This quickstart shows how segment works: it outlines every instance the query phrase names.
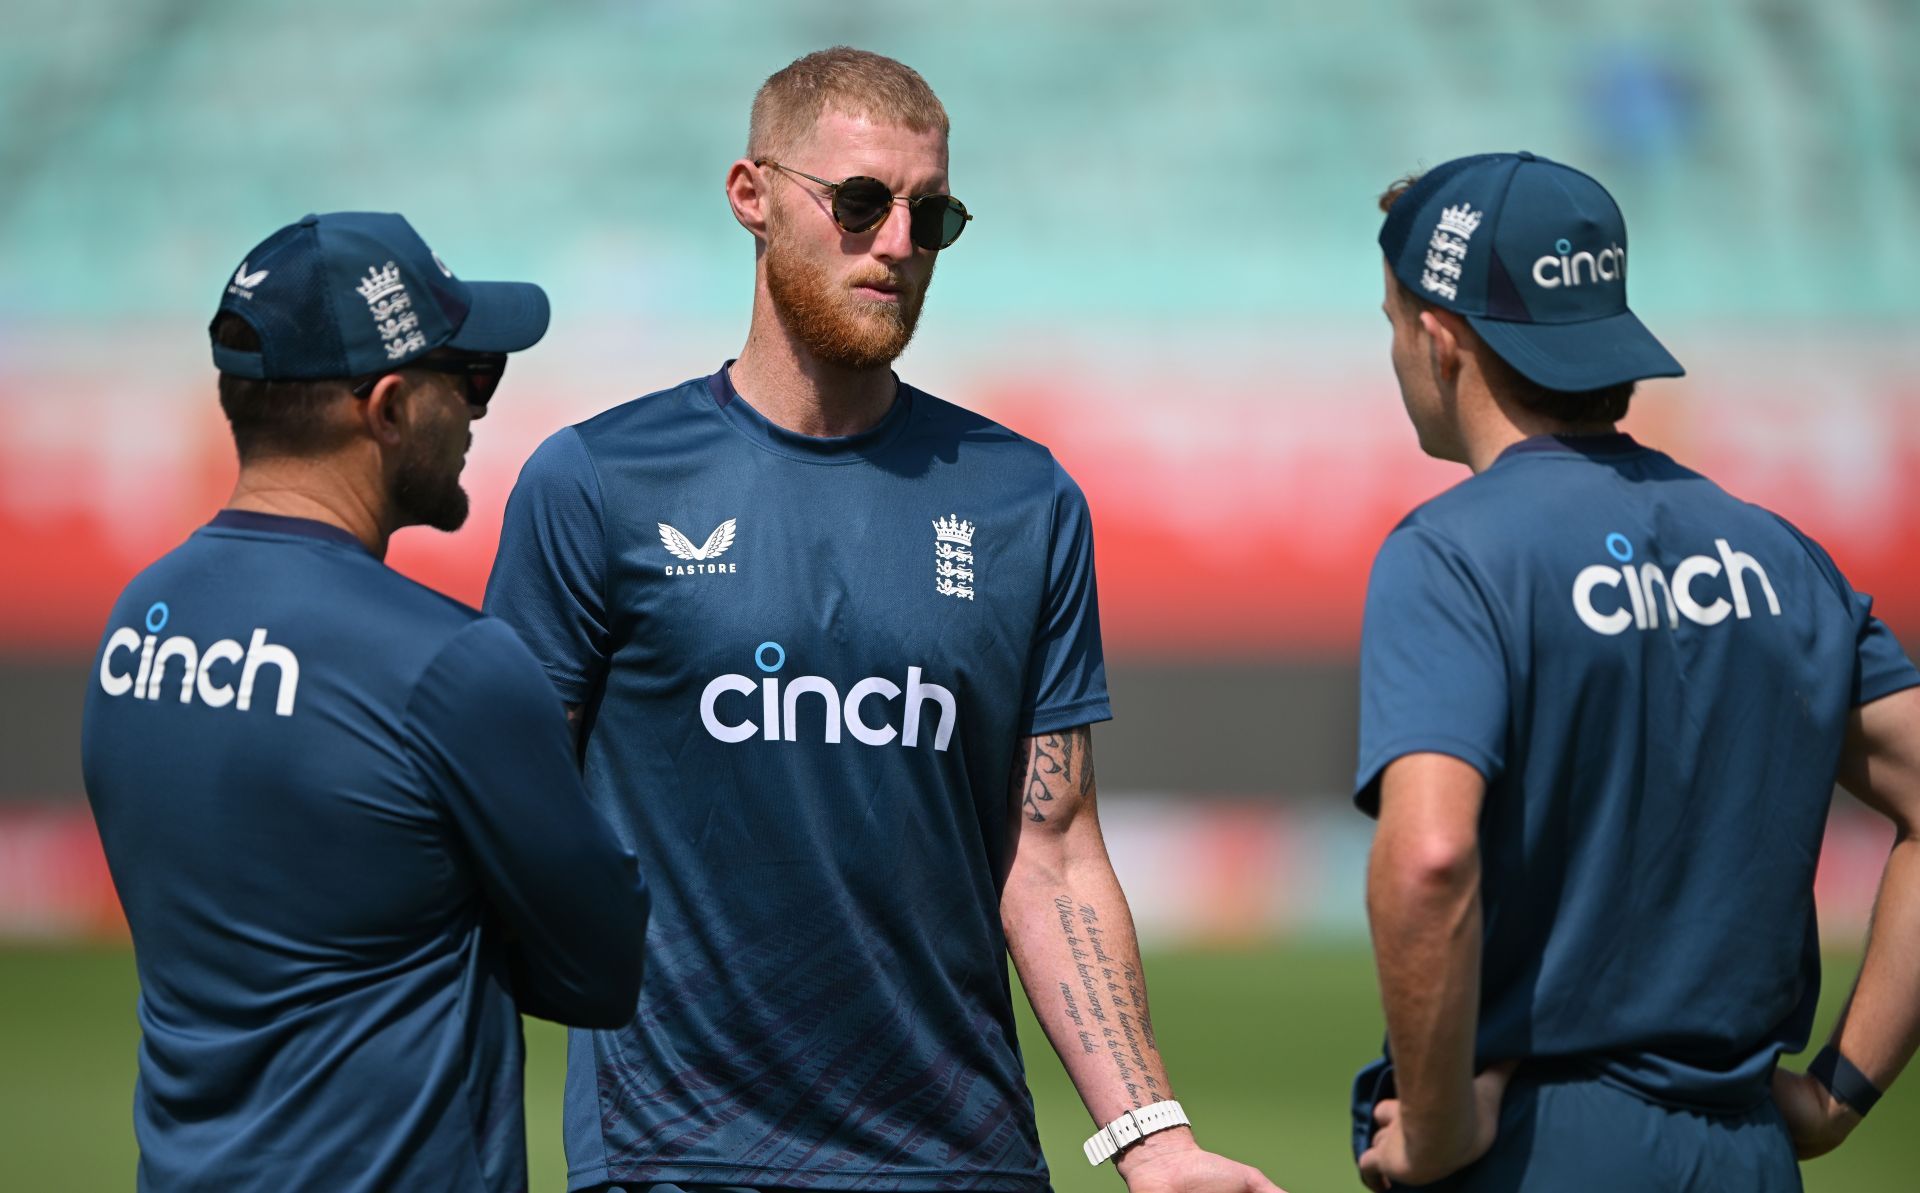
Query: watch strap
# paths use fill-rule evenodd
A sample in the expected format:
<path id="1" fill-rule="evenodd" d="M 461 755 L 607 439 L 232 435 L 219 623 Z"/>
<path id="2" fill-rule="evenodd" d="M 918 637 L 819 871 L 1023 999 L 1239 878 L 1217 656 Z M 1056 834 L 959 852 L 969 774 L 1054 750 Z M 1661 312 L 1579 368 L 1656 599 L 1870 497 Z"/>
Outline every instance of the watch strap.
<path id="1" fill-rule="evenodd" d="M 1165 1100 L 1127 1111 L 1093 1134 L 1082 1146 L 1090 1164 L 1096 1166 L 1112 1158 L 1126 1147 L 1150 1134 L 1174 1127 L 1191 1125 L 1179 1101 Z"/>
<path id="2" fill-rule="evenodd" d="M 1840 1052 L 1836 1046 L 1828 1044 L 1805 1070 L 1830 1092 L 1834 1098 L 1864 1117 L 1882 1096 L 1882 1091 Z"/>

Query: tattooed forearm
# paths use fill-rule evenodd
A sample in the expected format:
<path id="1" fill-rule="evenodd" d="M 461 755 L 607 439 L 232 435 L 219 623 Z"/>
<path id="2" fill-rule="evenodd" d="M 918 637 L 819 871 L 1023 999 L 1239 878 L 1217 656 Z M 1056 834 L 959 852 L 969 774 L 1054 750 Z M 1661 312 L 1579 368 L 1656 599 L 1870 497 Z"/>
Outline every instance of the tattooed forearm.
<path id="1" fill-rule="evenodd" d="M 1095 789 L 1089 729 L 1079 727 L 1065 732 L 1028 737 L 1026 758 L 1015 769 L 1015 783 L 1023 814 L 1036 824 L 1047 821 L 1048 806 L 1058 797 L 1073 796 L 1086 797 Z"/>
<path id="2" fill-rule="evenodd" d="M 1158 1067 L 1157 1049 L 1146 1007 L 1144 987 L 1136 966 L 1119 964 L 1106 950 L 1097 910 L 1090 904 L 1078 904 L 1063 894 L 1053 901 L 1056 914 L 1074 964 L 1086 1010 L 1083 1016 L 1067 983 L 1060 983 L 1069 1018 L 1075 1023 L 1083 1052 L 1090 1055 L 1106 1052 L 1135 1107 L 1161 1100 L 1166 1094 L 1155 1074 Z M 1148 1062 L 1148 1053 L 1155 1053 L 1153 1064 Z"/>
<path id="3" fill-rule="evenodd" d="M 1103 1046 L 1100 1042 L 1110 1030 L 1108 1018 L 1092 968 L 1092 956 L 1084 941 L 1076 933 L 1077 924 L 1073 900 L 1063 895 L 1053 900 L 1060 927 L 1068 945 L 1086 1003 L 1085 1016 L 1074 1006 L 1072 991 L 1065 981 L 1060 987 L 1066 999 L 1070 1017 L 1076 1025 L 1082 1050 L 1089 1055 L 1097 1055 Z"/>
<path id="4" fill-rule="evenodd" d="M 1011 856 L 1002 896 L 1002 918 L 1009 946 L 1035 1012 L 1095 1119 L 1104 1123 L 1128 1108 L 1138 1108 L 1172 1097 L 1147 1010 L 1147 997 L 1132 920 L 1099 831 L 1090 730 L 1084 726 L 1020 740 L 1009 793 L 1007 824 Z"/>

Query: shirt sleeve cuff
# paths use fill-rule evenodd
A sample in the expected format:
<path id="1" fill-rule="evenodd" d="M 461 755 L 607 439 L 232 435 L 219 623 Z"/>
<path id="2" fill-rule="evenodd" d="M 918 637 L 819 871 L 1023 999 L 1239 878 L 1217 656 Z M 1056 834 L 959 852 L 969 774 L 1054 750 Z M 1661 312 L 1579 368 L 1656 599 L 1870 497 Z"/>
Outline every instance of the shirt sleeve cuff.
<path id="1" fill-rule="evenodd" d="M 593 685 L 590 680 L 561 673 L 551 666 L 543 663 L 542 668 L 564 704 L 571 705 L 584 704 L 592 693 Z"/>
<path id="2" fill-rule="evenodd" d="M 1035 736 L 1105 721 L 1112 719 L 1109 697 L 1105 693 L 1066 704 L 1037 709 L 1027 718 L 1026 736 Z"/>
<path id="3" fill-rule="evenodd" d="M 1920 685 L 1920 670 L 1909 667 L 1904 669 L 1863 681 L 1858 689 L 1853 707 L 1862 707 L 1889 695 Z"/>
<path id="4" fill-rule="evenodd" d="M 1456 758 L 1474 767 L 1490 786 L 1502 769 L 1500 760 L 1483 748 L 1461 739 L 1442 736 L 1426 736 L 1399 739 L 1373 751 L 1360 768 L 1352 799 L 1357 808 L 1370 817 L 1377 817 L 1379 809 L 1379 781 L 1386 767 L 1399 758 L 1418 753 L 1436 753 Z"/>

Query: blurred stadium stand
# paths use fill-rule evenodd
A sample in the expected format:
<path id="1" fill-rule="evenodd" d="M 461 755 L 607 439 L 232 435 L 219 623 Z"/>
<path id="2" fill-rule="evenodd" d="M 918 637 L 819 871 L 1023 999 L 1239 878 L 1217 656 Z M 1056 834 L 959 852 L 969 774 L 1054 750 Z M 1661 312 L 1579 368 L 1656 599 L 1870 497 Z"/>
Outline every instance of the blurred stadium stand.
<path id="1" fill-rule="evenodd" d="M 458 536 L 402 535 L 394 563 L 470 601 L 479 596 L 506 492 L 525 454 L 553 428 L 626 397 L 710 370 L 739 344 L 747 315 L 750 249 L 719 193 L 758 81 L 801 52 L 843 40 L 897 55 L 926 74 L 954 116 L 954 188 L 979 218 L 941 272 L 904 376 L 1050 443 L 1091 495 L 1099 532 L 1102 594 L 1121 731 L 1101 736 L 1101 772 L 1131 833 L 1171 834 L 1170 800 L 1200 800 L 1215 828 L 1251 815 L 1344 858 L 1366 826 L 1338 819 L 1352 749 L 1358 604 L 1373 548 L 1403 513 L 1462 474 L 1419 458 L 1394 394 L 1380 317 L 1374 197 L 1393 177 L 1468 151 L 1528 148 L 1592 170 L 1620 197 L 1633 234 L 1633 303 L 1693 370 L 1687 382 L 1649 385 L 1629 426 L 1825 540 L 1910 644 L 1920 644 L 1920 11 L 1910 0 L 1620 0 L 1111 3 L 589 3 L 123 0 L 107 5 L 0 0 L 0 752 L 0 869 L 23 873 L 19 840 L 79 808 L 77 709 L 107 605 L 124 580 L 217 508 L 233 475 L 203 342 L 217 288 L 249 244 L 310 209 L 403 209 L 463 275 L 538 278 L 554 295 L 556 330 L 512 375 L 473 452 L 474 522 Z M 1300 922 L 1303 898 L 1245 888 L 1264 926 Z"/>
<path id="2" fill-rule="evenodd" d="M 984 319 L 1318 315 L 1371 300 L 1369 198 L 1398 173 L 1471 150 L 1529 147 L 1591 168 L 1620 195 L 1636 233 L 1638 298 L 1650 316 L 1900 316 L 1919 312 L 1920 120 L 1920 19 L 1904 0 L 1625 1 L 1604 5 L 1555 0 L 1033 4 L 986 0 L 959 6 L 853 0 L 835 6 L 633 2 L 534 6 L 487 0 L 432 3 L 127 0 L 104 6 L 8 0 L 0 69 L 0 309 L 27 317 L 165 315 L 206 306 L 210 271 L 255 237 L 309 209 L 396 202 L 443 242 L 486 246 L 493 269 L 537 275 L 604 310 L 739 317 L 741 238 L 717 203 L 725 156 L 740 151 L 751 87 L 799 49 L 843 39 L 897 52 L 934 82 L 954 113 L 956 180 L 985 221 L 939 295 L 939 313 Z"/>

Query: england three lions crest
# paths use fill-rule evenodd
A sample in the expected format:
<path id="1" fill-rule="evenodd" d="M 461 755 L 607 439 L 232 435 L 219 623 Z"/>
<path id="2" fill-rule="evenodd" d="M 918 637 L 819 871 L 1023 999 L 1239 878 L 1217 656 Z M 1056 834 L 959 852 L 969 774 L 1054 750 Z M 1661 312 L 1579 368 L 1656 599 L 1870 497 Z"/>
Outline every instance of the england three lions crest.
<path id="1" fill-rule="evenodd" d="M 972 601 L 975 591 L 975 576 L 972 543 L 976 530 L 973 522 L 961 520 L 956 514 L 932 521 L 936 536 L 935 553 L 935 590 L 939 595 Z"/>

